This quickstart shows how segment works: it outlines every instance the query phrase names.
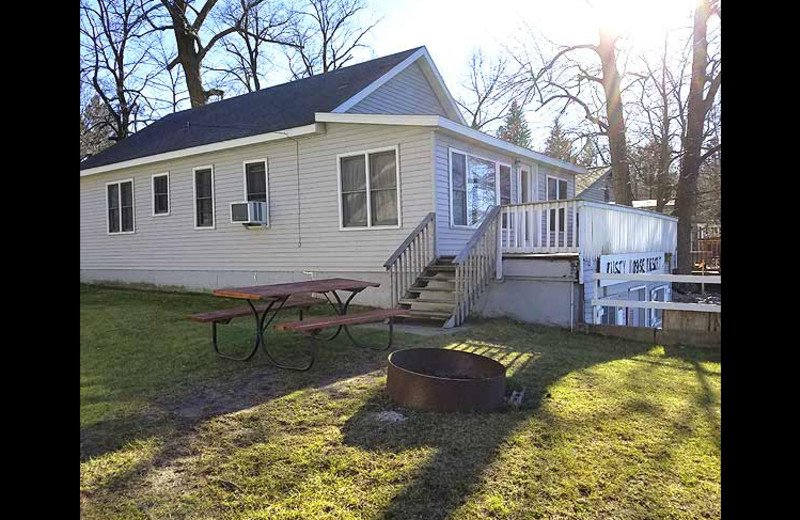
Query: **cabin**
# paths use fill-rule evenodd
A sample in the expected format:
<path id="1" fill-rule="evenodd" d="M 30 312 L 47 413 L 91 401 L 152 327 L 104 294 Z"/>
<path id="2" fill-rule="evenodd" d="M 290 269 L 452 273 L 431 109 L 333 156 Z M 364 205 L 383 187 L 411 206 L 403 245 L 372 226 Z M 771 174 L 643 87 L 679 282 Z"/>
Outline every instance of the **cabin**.
<path id="1" fill-rule="evenodd" d="M 407 309 L 407 317 L 453 328 L 472 315 L 497 316 L 566 327 L 582 321 L 626 323 L 657 327 L 657 317 L 588 306 L 595 294 L 590 274 L 600 269 L 668 272 L 675 252 L 676 219 L 651 212 L 576 198 L 576 181 L 586 169 L 509 143 L 468 127 L 425 46 L 166 116 L 80 164 L 80 275 L 83 282 L 131 282 L 205 290 L 223 287 L 344 277 L 380 282 L 381 288 L 359 294 L 357 304 Z M 639 299 L 669 299 L 668 289 L 611 282 L 603 291 Z"/>

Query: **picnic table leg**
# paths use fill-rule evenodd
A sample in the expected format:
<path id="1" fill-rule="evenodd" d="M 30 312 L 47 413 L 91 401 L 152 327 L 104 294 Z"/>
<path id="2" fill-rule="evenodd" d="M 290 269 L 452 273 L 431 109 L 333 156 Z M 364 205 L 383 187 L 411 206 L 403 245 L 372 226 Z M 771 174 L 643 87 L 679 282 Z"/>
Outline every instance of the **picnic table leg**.
<path id="1" fill-rule="evenodd" d="M 263 331 L 262 326 L 263 320 L 266 315 L 273 306 L 276 301 L 271 301 L 260 318 L 255 307 L 250 300 L 247 300 L 256 321 L 256 337 L 251 350 L 245 356 L 241 357 L 224 354 L 219 350 L 217 335 L 217 322 L 212 322 L 212 346 L 217 355 L 222 358 L 235 361 L 248 361 L 254 356 L 260 344 L 263 343 Z"/>
<path id="2" fill-rule="evenodd" d="M 336 299 L 336 303 L 332 302 L 327 293 L 323 293 L 328 302 L 339 315 L 346 315 L 349 304 L 352 300 L 362 290 L 352 291 L 352 292 L 348 299 L 343 303 L 338 295 L 337 291 L 331 291 Z M 330 341 L 336 338 L 345 326 L 340 325 L 334 333 L 330 336 L 322 339 Z"/>
<path id="3" fill-rule="evenodd" d="M 347 325 L 340 325 L 335 334 L 328 339 L 332 339 L 336 337 L 343 328 L 350 341 L 356 346 L 362 348 L 367 348 L 380 351 L 387 350 L 391 348 L 393 336 L 393 317 L 388 318 L 389 330 L 389 336 L 388 345 L 381 347 L 377 347 L 361 344 L 352 335 Z M 337 312 L 341 315 L 345 315 L 348 307 L 353 298 L 361 291 L 353 292 L 347 300 L 343 303 L 341 299 L 336 291 L 332 291 L 335 298 L 338 304 Z M 332 306 L 335 304 L 328 299 Z M 335 305 L 333 309 L 337 309 Z"/>
<path id="4" fill-rule="evenodd" d="M 265 322 L 266 315 L 269 308 L 264 312 L 259 321 L 258 336 L 257 340 L 260 344 L 265 354 L 272 364 L 282 369 L 297 371 L 307 371 L 312 367 L 315 360 L 316 346 L 313 338 L 308 338 L 309 361 L 304 365 L 289 365 L 279 362 L 269 350 L 266 343 L 264 336 L 265 331 L 283 307 L 284 303 L 288 300 L 288 296 L 280 300 L 280 304 L 268 321 Z M 250 303 L 251 307 L 256 314 L 255 307 Z"/>

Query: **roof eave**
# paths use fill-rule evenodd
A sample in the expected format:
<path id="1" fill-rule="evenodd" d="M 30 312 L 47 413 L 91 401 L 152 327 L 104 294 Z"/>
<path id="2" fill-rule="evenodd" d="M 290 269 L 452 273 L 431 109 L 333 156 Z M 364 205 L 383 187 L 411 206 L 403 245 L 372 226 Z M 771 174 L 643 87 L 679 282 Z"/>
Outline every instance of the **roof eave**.
<path id="1" fill-rule="evenodd" d="M 318 113 L 314 114 L 317 122 L 334 123 L 367 124 L 434 127 L 480 143 L 486 145 L 502 149 L 514 155 L 525 157 L 560 170 L 576 174 L 584 174 L 588 172 L 585 168 L 550 157 L 492 136 L 440 116 L 432 115 L 415 115 L 328 113 Z"/>
<path id="2" fill-rule="evenodd" d="M 245 146 L 313 134 L 325 133 L 325 124 L 317 122 L 311 124 L 242 138 L 212 143 L 128 160 L 85 169 L 80 171 L 80 177 L 92 175 L 169 160 Z"/>

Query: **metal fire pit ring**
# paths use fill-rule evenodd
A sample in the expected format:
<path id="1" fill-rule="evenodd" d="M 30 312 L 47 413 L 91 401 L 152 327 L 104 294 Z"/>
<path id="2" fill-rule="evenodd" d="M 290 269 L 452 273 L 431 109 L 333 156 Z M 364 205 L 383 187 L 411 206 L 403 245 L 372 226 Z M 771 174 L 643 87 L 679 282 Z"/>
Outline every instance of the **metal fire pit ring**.
<path id="1" fill-rule="evenodd" d="M 496 409 L 504 403 L 506 380 L 506 367 L 493 359 L 472 353 L 455 350 L 435 348 L 413 348 L 394 351 L 388 358 L 387 390 L 391 399 L 401 406 L 428 411 L 445 412 L 487 411 Z"/>

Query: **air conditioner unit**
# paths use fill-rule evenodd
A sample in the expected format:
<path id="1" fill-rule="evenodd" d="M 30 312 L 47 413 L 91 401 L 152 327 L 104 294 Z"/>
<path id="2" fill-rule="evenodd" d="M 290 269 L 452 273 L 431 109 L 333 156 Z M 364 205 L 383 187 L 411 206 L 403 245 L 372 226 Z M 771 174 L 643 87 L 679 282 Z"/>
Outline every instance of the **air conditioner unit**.
<path id="1" fill-rule="evenodd" d="M 255 201 L 239 202 L 231 203 L 231 223 L 240 223 L 244 225 L 261 225 L 265 227 L 269 225 L 268 206 L 267 202 Z"/>

